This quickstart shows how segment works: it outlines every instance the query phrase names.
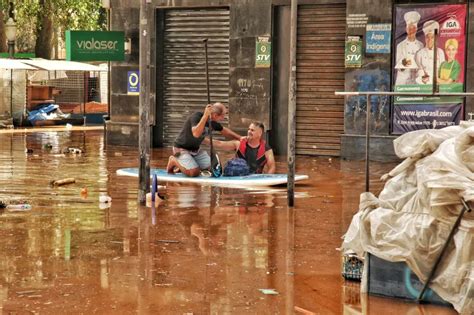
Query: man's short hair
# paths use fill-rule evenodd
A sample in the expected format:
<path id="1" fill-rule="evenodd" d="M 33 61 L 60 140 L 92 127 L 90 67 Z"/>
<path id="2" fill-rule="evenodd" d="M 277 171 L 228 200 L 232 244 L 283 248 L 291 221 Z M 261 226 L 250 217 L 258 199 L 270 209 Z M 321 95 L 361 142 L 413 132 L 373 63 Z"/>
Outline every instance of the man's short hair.
<path id="1" fill-rule="evenodd" d="M 265 128 L 263 123 L 259 121 L 254 121 L 250 124 L 252 124 L 257 127 L 258 127 L 262 130 L 262 134 L 265 130 Z"/>
<path id="2" fill-rule="evenodd" d="M 217 102 L 212 105 L 212 113 L 214 113 L 218 115 L 222 115 L 225 111 L 225 107 L 222 103 L 218 102 Z"/>

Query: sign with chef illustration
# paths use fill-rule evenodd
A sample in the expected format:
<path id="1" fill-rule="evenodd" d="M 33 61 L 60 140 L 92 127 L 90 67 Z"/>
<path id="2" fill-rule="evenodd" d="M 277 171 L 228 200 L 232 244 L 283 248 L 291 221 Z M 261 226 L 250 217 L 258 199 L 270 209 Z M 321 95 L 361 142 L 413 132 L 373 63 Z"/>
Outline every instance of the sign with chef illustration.
<path id="1" fill-rule="evenodd" d="M 435 76 L 439 92 L 464 92 L 466 41 L 466 18 L 467 6 L 463 4 L 443 4 L 413 6 L 401 5 L 395 7 L 395 43 L 393 80 L 395 92 L 425 93 L 431 93 L 433 89 L 433 80 Z M 394 106 L 403 105 L 404 113 L 416 113 L 416 104 L 436 106 L 438 104 L 444 104 L 442 108 L 435 108 L 430 112 L 435 113 L 431 120 L 424 117 L 423 124 L 419 123 L 419 115 L 402 115 L 398 107 L 393 109 L 393 132 L 398 134 L 417 129 L 436 128 L 441 128 L 441 124 L 433 123 L 442 118 L 453 117 L 452 124 L 459 122 L 460 117 L 459 113 L 463 103 L 462 99 L 454 97 L 426 97 L 400 96 L 394 98 Z M 450 109 L 451 113 L 443 112 Z M 437 113 L 441 117 L 434 117 Z"/>

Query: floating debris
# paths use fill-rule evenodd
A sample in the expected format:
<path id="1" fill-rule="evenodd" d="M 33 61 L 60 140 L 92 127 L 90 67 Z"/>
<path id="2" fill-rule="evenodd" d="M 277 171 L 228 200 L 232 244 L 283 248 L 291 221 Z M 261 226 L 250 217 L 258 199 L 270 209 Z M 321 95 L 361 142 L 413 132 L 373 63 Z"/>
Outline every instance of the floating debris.
<path id="1" fill-rule="evenodd" d="M 50 182 L 51 186 L 60 186 L 68 184 L 74 183 L 76 182 L 75 178 L 64 178 L 66 179 L 54 180 Z"/>
<path id="2" fill-rule="evenodd" d="M 266 295 L 278 295 L 279 293 L 274 289 L 257 289 L 261 292 Z"/>

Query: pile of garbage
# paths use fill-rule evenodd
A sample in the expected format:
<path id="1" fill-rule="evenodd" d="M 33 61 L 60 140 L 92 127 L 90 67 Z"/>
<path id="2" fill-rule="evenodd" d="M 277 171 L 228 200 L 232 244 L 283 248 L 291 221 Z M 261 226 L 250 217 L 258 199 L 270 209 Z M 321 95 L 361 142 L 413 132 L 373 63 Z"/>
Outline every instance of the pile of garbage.
<path id="1" fill-rule="evenodd" d="M 405 262 L 421 281 L 426 282 L 454 224 L 464 207 L 461 198 L 472 208 L 474 204 L 474 121 L 465 121 L 459 125 L 437 130 L 419 130 L 402 135 L 394 141 L 395 153 L 404 161 L 381 178 L 387 181 L 383 190 L 378 197 L 370 193 L 363 193 L 360 198 L 359 212 L 354 216 L 350 226 L 344 237 L 343 247 L 344 251 L 353 251 L 362 257 L 368 252 L 382 259 L 392 262 Z M 451 243 L 448 247 L 434 277 L 431 281 L 430 288 L 462 314 L 474 314 L 474 212 L 465 212 Z"/>
<path id="2" fill-rule="evenodd" d="M 38 121 L 46 120 L 65 119 L 70 118 L 70 114 L 65 114 L 59 109 L 59 105 L 55 104 L 51 104 L 41 104 L 35 107 L 35 109 L 29 112 L 27 118 L 29 122 L 33 125 Z"/>

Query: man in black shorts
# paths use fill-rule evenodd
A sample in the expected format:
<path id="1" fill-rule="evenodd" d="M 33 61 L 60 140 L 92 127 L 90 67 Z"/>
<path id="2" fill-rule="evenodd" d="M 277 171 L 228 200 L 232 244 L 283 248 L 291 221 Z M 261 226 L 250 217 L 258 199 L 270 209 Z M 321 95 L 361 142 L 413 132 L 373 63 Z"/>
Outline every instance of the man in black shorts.
<path id="1" fill-rule="evenodd" d="M 245 159 L 250 169 L 250 173 L 264 173 L 271 174 L 275 173 L 276 166 L 273 152 L 271 148 L 262 138 L 264 131 L 264 126 L 262 122 L 255 121 L 250 124 L 248 130 L 247 137 L 243 137 L 239 140 L 223 141 L 213 140 L 214 147 L 225 150 L 236 150 L 236 157 Z M 206 139 L 205 144 L 209 141 Z"/>
<path id="2" fill-rule="evenodd" d="M 200 150 L 200 146 L 208 132 L 209 122 L 209 117 L 211 118 L 212 130 L 218 131 L 227 138 L 232 139 L 239 139 L 242 137 L 228 128 L 222 126 L 219 122 L 224 120 L 226 112 L 226 107 L 221 103 L 215 103 L 206 105 L 204 113 L 200 112 L 196 112 L 190 115 L 186 120 L 182 129 L 174 142 L 173 151 L 173 155 L 169 157 L 167 168 L 168 173 L 172 174 L 179 170 L 184 174 L 191 177 L 195 177 L 199 175 L 201 170 L 210 169 L 210 157 L 206 151 Z"/>

